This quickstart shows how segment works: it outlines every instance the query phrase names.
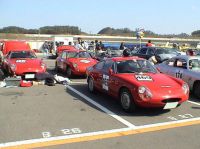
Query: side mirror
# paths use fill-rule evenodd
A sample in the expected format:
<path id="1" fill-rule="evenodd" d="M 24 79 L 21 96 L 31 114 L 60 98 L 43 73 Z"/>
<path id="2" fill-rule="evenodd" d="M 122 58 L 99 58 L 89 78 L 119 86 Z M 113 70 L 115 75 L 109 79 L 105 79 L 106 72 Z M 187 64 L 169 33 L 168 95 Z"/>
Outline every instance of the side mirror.
<path id="1" fill-rule="evenodd" d="M 113 73 L 113 69 L 109 68 L 109 75 L 112 75 Z"/>

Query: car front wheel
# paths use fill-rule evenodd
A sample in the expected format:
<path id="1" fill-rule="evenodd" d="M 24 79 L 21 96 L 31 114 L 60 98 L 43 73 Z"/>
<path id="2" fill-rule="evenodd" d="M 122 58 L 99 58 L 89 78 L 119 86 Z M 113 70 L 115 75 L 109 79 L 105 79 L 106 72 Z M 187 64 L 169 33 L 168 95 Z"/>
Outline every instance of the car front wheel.
<path id="1" fill-rule="evenodd" d="M 125 112 L 132 112 L 136 110 L 136 106 L 133 99 L 132 95 L 131 95 L 129 90 L 127 89 L 122 89 L 120 93 L 120 103 L 122 107 Z"/>
<path id="2" fill-rule="evenodd" d="M 92 93 L 94 93 L 94 80 L 90 77 L 89 76 L 88 83 L 88 90 Z"/>
<path id="3" fill-rule="evenodd" d="M 69 76 L 69 79 L 72 75 L 72 71 L 70 67 L 67 67 L 66 72 L 68 78 Z"/>

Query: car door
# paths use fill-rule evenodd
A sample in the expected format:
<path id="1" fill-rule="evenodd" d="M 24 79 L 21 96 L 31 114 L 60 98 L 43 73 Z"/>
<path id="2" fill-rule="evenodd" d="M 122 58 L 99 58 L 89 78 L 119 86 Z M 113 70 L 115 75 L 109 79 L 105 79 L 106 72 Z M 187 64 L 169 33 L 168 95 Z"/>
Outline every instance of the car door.
<path id="1" fill-rule="evenodd" d="M 102 90 L 107 93 L 110 94 L 110 90 L 111 90 L 109 83 L 110 85 L 110 79 L 111 75 L 110 75 L 109 71 L 112 66 L 114 62 L 111 60 L 106 60 L 104 66 L 103 64 L 102 74 L 102 78 L 101 82 Z"/>
<path id="2" fill-rule="evenodd" d="M 175 71 L 175 65 L 174 67 L 175 61 L 175 59 L 173 58 L 171 59 L 170 59 L 160 64 L 158 64 L 159 71 L 161 72 L 172 76 L 174 71 Z"/>
<path id="3" fill-rule="evenodd" d="M 169 72 L 170 75 L 183 80 L 186 81 L 185 77 L 186 79 L 186 76 L 185 76 L 187 69 L 187 61 L 181 58 L 176 58 L 175 61 L 173 69 L 172 68 Z"/>
<path id="4" fill-rule="evenodd" d="M 118 78 L 116 72 L 117 74 L 116 67 L 116 63 L 114 62 L 111 67 L 112 73 L 110 71 L 109 75 L 109 79 L 108 83 L 110 84 L 108 84 L 109 88 L 109 93 L 108 91 L 109 95 L 110 95 L 114 97 L 117 97 L 118 95 L 118 91 L 120 87 L 120 80 Z"/>
<path id="5" fill-rule="evenodd" d="M 57 61 L 57 65 L 60 69 L 64 70 L 66 67 L 65 63 L 67 56 L 67 52 L 62 52 L 62 54 L 58 57 Z"/>
<path id="6" fill-rule="evenodd" d="M 102 81 L 103 75 L 102 71 L 105 61 L 102 61 L 98 63 L 94 66 L 94 70 L 92 72 L 92 76 L 94 80 L 94 84 L 95 86 L 98 90 L 102 90 Z"/>

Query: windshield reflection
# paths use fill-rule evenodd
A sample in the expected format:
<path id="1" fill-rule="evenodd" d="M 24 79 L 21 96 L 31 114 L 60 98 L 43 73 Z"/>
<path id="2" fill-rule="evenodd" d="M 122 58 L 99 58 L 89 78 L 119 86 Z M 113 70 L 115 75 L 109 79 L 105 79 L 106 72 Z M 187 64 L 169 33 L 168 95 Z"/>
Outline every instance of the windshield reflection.
<path id="1" fill-rule="evenodd" d="M 127 60 L 125 61 L 121 61 L 117 62 L 117 73 L 155 73 L 159 72 L 157 70 L 149 61 L 145 60 Z"/>

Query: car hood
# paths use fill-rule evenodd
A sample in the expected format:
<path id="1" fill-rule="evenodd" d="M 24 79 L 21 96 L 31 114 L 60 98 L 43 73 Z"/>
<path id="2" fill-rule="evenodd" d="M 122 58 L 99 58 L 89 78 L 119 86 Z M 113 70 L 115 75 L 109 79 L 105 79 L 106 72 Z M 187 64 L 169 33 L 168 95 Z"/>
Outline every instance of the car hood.
<path id="1" fill-rule="evenodd" d="M 40 59 L 36 59 L 38 58 L 34 59 L 11 59 L 10 61 L 11 63 L 16 65 L 18 69 L 19 68 L 21 67 L 22 68 L 26 68 L 26 67 L 30 68 L 31 66 L 31 68 L 36 67 L 42 66 L 41 65 L 42 60 Z"/>
<path id="2" fill-rule="evenodd" d="M 132 84 L 135 86 L 144 86 L 150 89 L 151 90 L 155 91 L 166 90 L 166 88 L 175 89 L 180 88 L 182 84 L 171 77 L 164 74 L 158 73 L 134 73 L 130 74 L 126 73 L 128 74 L 118 74 L 118 77 L 123 80 Z"/>
<path id="3" fill-rule="evenodd" d="M 68 61 L 72 63 L 76 63 L 78 65 L 82 65 L 89 66 L 93 65 L 97 63 L 97 60 L 90 58 L 69 58 Z"/>

